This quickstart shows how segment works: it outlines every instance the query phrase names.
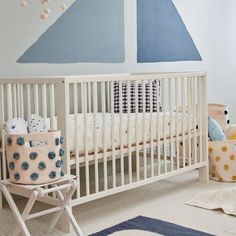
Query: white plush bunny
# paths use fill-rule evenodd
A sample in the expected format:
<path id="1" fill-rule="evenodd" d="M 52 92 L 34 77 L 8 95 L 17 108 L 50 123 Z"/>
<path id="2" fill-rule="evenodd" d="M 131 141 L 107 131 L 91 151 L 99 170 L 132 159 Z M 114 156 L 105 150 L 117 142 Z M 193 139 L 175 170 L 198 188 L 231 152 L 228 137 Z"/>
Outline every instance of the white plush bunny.
<path id="1" fill-rule="evenodd" d="M 27 123 L 24 119 L 18 118 L 13 118 L 9 120 L 5 123 L 5 126 L 4 124 L 7 133 L 10 134 L 24 134 L 28 133 L 27 128 Z"/>

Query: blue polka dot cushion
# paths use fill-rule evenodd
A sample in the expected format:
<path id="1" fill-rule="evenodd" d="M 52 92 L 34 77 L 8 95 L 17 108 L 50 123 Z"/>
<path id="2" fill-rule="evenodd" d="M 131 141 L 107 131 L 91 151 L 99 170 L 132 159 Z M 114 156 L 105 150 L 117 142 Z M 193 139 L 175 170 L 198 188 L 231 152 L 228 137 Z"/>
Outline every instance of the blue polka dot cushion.
<path id="1" fill-rule="evenodd" d="M 39 184 L 44 184 L 52 182 L 58 179 L 62 176 L 62 171 L 64 151 L 61 146 L 63 139 L 61 136 L 60 131 L 50 131 L 52 132 L 40 133 L 18 134 L 13 134 L 9 135 L 7 145 L 7 156 L 8 166 L 10 177 L 11 182 L 22 184 L 34 185 Z M 42 141 L 46 143 L 46 145 L 40 146 L 30 146 L 25 144 L 32 142 L 37 142 L 38 140 Z"/>
<path id="2" fill-rule="evenodd" d="M 216 120 L 210 117 L 208 119 L 208 134 L 211 142 L 212 141 L 226 141 L 226 137 L 221 126 L 220 126 Z"/>

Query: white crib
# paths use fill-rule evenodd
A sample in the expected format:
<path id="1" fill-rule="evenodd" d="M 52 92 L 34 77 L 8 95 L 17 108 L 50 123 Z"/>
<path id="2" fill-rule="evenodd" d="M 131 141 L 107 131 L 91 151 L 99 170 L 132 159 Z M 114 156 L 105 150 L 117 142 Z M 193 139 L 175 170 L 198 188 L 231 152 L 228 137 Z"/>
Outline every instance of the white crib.
<path id="1" fill-rule="evenodd" d="M 80 204 L 123 191 L 138 187 L 188 171 L 199 169 L 201 181 L 208 181 L 208 170 L 207 113 L 207 82 L 205 73 L 197 72 L 187 72 L 189 73 L 135 74 L 103 75 L 31 78 L 1 78 L 0 83 L 0 122 L 2 126 L 7 119 L 14 117 L 21 117 L 27 119 L 27 114 L 39 114 L 47 120 L 49 129 L 60 129 L 65 139 L 65 161 L 64 169 L 66 173 L 80 176 L 80 184 L 71 202 L 72 206 Z M 1 179 L 6 179 L 8 174 L 5 153 L 5 145 L 4 132 L 1 132 Z M 47 203 L 55 204 L 55 200 L 53 196 L 48 196 Z M 157 85 L 153 91 L 153 81 Z M 157 109 L 152 109 L 155 102 Z M 120 109 L 117 113 L 115 106 Z"/>

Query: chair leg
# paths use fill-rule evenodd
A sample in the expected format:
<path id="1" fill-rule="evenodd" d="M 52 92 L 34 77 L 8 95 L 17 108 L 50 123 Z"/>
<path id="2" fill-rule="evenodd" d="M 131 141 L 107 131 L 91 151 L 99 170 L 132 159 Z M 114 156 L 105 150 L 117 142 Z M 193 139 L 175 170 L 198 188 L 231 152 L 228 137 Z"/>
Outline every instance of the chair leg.
<path id="1" fill-rule="evenodd" d="M 6 199 L 10 207 L 17 222 L 20 228 L 20 229 L 25 236 L 30 236 L 30 234 L 28 230 L 24 220 L 23 220 L 22 216 L 19 211 L 11 195 L 6 187 L 7 186 L 2 185 L 1 188 L 2 192 L 3 192 Z"/>
<path id="2" fill-rule="evenodd" d="M 69 219 L 72 225 L 72 228 L 73 226 L 75 232 L 77 236 L 84 236 L 83 232 L 82 231 L 79 226 L 79 225 L 76 220 L 74 216 L 70 207 L 68 206 L 67 205 L 65 209 Z"/>
<path id="3" fill-rule="evenodd" d="M 77 222 L 72 212 L 72 209 L 67 205 L 69 204 L 66 204 L 65 209 L 65 211 L 70 221 L 75 232 L 77 236 L 84 236 L 84 235 Z M 59 199 L 63 201 L 64 197 L 62 193 L 59 191 L 58 190 Z M 67 197 L 68 201 L 70 198 Z M 75 190 L 77 188 L 74 188 L 74 192 Z"/>
<path id="4" fill-rule="evenodd" d="M 38 193 L 37 191 L 33 191 L 31 195 L 28 202 L 27 203 L 23 211 L 22 215 L 22 219 L 25 221 L 29 215 L 38 197 Z M 20 233 L 19 229 L 16 226 L 13 232 L 13 236 L 18 236 Z"/>
<path id="5" fill-rule="evenodd" d="M 75 191 L 75 188 L 71 187 L 65 197 L 65 199 L 62 193 L 60 192 L 62 191 L 56 191 L 57 194 L 60 202 L 61 208 L 61 210 L 56 213 L 51 221 L 48 229 L 48 233 L 55 227 L 58 221 L 61 217 L 64 212 L 65 212 L 65 208 L 68 204 L 71 198 Z"/>

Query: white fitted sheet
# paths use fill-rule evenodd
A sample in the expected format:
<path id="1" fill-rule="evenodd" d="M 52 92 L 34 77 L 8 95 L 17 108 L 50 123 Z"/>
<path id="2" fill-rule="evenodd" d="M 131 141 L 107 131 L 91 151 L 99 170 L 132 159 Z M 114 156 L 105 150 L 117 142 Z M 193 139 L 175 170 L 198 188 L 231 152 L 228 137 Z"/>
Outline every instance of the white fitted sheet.
<path id="1" fill-rule="evenodd" d="M 129 114 L 129 119 L 128 114 L 124 113 L 123 116 L 123 125 L 122 136 L 123 146 L 127 148 L 128 142 L 128 136 L 130 131 L 130 144 L 132 145 L 136 143 L 136 135 L 140 144 L 145 141 L 143 135 L 145 130 L 146 143 L 150 141 L 151 131 L 152 128 L 154 138 L 158 136 L 156 134 L 157 130 L 157 113 L 152 113 L 152 123 L 150 117 L 150 113 L 145 113 L 145 117 L 144 128 L 143 123 L 144 116 L 141 112 L 137 116 L 137 122 L 136 119 L 136 114 L 134 113 Z M 80 155 L 85 153 L 85 136 L 84 138 L 85 130 L 84 115 L 80 113 L 78 115 L 78 127 L 75 129 L 75 115 L 69 115 L 69 143 L 70 151 L 73 152 L 75 151 L 75 130 L 79 130 L 78 131 L 78 135 L 79 139 L 78 146 Z M 166 113 L 164 121 L 163 117 L 163 113 L 159 113 L 159 136 L 162 140 L 164 136 L 163 131 L 164 124 L 165 126 L 165 137 L 168 138 L 170 137 L 170 129 L 172 126 L 172 135 L 176 137 L 176 114 L 172 112 L 172 120 L 171 122 L 170 113 Z M 93 153 L 95 149 L 94 142 L 94 114 L 90 112 L 87 116 L 87 149 L 88 153 Z M 107 150 L 111 150 L 112 146 L 112 117 L 111 113 L 105 113 L 105 144 Z M 101 152 L 103 149 L 103 113 L 97 113 L 96 129 L 97 135 L 97 152 Z M 115 147 L 118 148 L 120 147 L 120 125 L 121 121 L 120 114 L 114 114 L 114 139 Z M 188 131 L 188 118 L 190 121 L 190 129 L 193 130 L 193 120 L 191 115 L 189 119 L 188 114 L 184 114 L 184 132 L 187 133 Z M 178 112 L 178 125 L 179 135 L 182 135 L 182 114 Z M 136 121 L 138 124 L 137 135 L 136 132 Z M 130 121 L 130 130 L 129 132 L 128 125 Z"/>

